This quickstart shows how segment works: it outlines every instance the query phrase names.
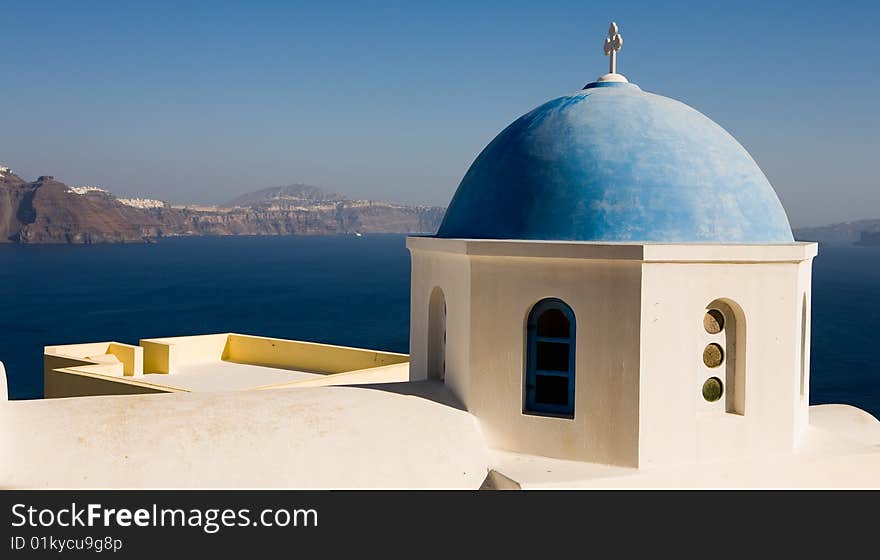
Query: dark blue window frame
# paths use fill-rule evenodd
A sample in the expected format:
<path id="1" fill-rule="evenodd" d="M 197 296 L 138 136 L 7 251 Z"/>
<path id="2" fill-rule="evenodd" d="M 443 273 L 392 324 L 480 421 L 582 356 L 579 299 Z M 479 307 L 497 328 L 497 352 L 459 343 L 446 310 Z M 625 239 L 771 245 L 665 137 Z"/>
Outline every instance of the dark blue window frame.
<path id="1" fill-rule="evenodd" d="M 575 377 L 576 323 L 574 311 L 561 300 L 556 298 L 547 298 L 536 303 L 529 315 L 527 325 L 527 350 L 523 413 L 557 416 L 574 418 Z M 538 322 L 542 315 L 549 310 L 559 310 L 568 321 L 568 336 L 548 336 L 544 333 L 538 333 Z M 567 369 L 539 369 L 538 364 L 547 360 L 540 360 L 539 352 L 545 352 L 553 344 L 558 350 L 562 344 L 567 345 Z M 567 380 L 567 402 L 541 402 L 538 387 L 538 382 L 561 382 Z"/>

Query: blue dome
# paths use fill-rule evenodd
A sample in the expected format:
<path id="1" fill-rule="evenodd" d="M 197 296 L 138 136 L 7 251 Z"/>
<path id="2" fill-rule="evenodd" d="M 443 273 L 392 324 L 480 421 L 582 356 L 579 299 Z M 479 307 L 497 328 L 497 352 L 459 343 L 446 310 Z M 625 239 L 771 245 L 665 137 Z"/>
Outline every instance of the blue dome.
<path id="1" fill-rule="evenodd" d="M 699 112 L 675 100 L 645 92 L 632 83 L 597 82 L 576 93 L 554 99 L 519 118 L 496 137 L 475 160 L 458 187 L 436 236 L 458 238 L 701 243 L 791 243 L 793 239 L 787 216 L 773 188 L 747 151 L 724 129 Z"/>

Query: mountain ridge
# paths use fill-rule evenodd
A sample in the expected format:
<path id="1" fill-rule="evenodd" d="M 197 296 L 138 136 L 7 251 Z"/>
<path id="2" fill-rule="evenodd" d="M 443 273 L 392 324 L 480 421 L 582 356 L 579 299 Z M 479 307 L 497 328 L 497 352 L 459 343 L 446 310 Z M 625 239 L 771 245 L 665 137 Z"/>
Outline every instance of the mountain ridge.
<path id="1" fill-rule="evenodd" d="M 51 176 L 42 176 L 31 182 L 25 181 L 6 167 L 0 167 L 0 243 L 116 243 L 152 241 L 164 237 L 212 235 L 326 235 L 362 233 L 434 233 L 446 209 L 440 207 L 407 205 L 380 201 L 356 200 L 309 185 L 299 184 L 268 188 L 244 194 L 221 206 L 173 205 L 155 199 L 119 198 L 99 187 L 70 187 Z"/>
<path id="2" fill-rule="evenodd" d="M 295 201 L 328 202 L 337 202 L 351 200 L 347 197 L 336 193 L 329 192 L 319 187 L 302 183 L 297 183 L 283 186 L 271 187 L 243 194 L 219 206 L 227 208 L 248 207 L 265 204 L 274 201 L 282 201 L 286 200 Z"/>
<path id="3" fill-rule="evenodd" d="M 880 219 L 862 219 L 819 226 L 794 229 L 795 238 L 804 241 L 817 241 L 828 246 L 880 246 Z"/>

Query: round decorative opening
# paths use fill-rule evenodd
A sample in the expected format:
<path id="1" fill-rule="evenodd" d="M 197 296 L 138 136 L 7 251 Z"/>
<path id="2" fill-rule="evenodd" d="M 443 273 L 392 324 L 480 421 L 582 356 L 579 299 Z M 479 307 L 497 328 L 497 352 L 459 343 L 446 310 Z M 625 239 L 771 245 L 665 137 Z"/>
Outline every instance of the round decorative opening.
<path id="1" fill-rule="evenodd" d="M 704 320 L 703 322 L 705 330 L 710 334 L 718 334 L 724 329 L 724 316 L 722 312 L 716 309 L 710 309 L 704 316 Z"/>
<path id="2" fill-rule="evenodd" d="M 705 381 L 702 387 L 702 395 L 707 402 L 714 402 L 720 399 L 723 393 L 723 385 L 720 379 L 716 377 L 711 377 Z"/>
<path id="3" fill-rule="evenodd" d="M 724 352 L 720 345 L 716 343 L 712 343 L 707 345 L 703 353 L 703 361 L 706 366 L 710 368 L 714 368 L 719 366 L 722 364 L 724 357 Z"/>

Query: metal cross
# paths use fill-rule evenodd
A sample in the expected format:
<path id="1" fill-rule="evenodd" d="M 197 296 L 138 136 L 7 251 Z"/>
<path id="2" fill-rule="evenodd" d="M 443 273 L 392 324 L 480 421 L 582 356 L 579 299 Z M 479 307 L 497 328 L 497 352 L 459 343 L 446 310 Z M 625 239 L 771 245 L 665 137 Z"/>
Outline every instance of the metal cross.
<path id="1" fill-rule="evenodd" d="M 609 27 L 608 34 L 604 41 L 604 53 L 606 56 L 610 56 L 610 73 L 616 73 L 616 55 L 620 50 L 623 44 L 623 39 L 618 31 L 618 27 L 616 23 L 612 22 Z"/>

